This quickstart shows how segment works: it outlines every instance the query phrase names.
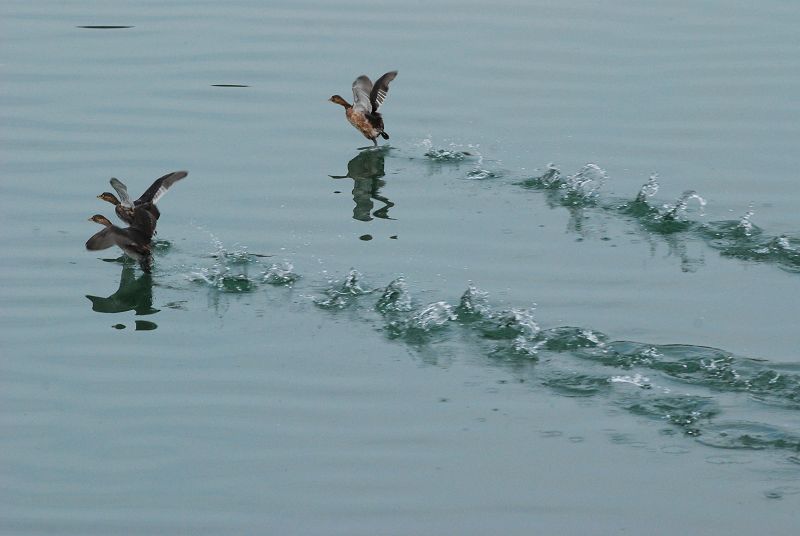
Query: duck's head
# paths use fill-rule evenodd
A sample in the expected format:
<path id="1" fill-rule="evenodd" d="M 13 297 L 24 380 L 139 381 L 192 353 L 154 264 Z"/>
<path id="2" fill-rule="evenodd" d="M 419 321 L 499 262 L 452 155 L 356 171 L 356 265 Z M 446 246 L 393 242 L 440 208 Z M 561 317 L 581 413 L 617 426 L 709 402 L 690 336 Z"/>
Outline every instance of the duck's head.
<path id="1" fill-rule="evenodd" d="M 119 205 L 120 203 L 119 199 L 113 194 L 109 192 L 103 192 L 103 193 L 97 196 L 97 198 L 106 201 L 115 205 Z"/>
<path id="2" fill-rule="evenodd" d="M 96 214 L 89 218 L 89 220 L 102 225 L 108 227 L 112 226 L 112 224 L 106 217 L 102 215 Z"/>
<path id="3" fill-rule="evenodd" d="M 351 106 L 344 98 L 339 95 L 334 95 L 327 99 L 331 102 L 341 105 L 346 108 L 350 108 Z"/>

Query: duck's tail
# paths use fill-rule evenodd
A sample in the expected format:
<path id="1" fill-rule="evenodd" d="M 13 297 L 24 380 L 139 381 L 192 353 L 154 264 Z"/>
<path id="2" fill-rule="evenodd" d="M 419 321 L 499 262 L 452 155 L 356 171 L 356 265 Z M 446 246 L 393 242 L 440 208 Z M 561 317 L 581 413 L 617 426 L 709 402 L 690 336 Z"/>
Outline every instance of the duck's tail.
<path id="1" fill-rule="evenodd" d="M 387 140 L 390 138 L 388 134 L 384 131 L 381 131 L 380 134 L 380 136 Z"/>

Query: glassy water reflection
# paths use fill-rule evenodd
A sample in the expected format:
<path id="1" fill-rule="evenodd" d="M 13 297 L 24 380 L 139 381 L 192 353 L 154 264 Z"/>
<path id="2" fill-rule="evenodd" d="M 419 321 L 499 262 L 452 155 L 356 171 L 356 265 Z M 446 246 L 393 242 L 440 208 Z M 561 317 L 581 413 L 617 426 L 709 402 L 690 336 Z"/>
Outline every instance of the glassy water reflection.
<path id="1" fill-rule="evenodd" d="M 347 163 L 347 175 L 329 175 L 334 179 L 352 178 L 354 182 L 352 194 L 355 205 L 352 218 L 361 221 L 370 221 L 374 218 L 393 219 L 389 217 L 389 209 L 395 205 L 384 195 L 380 193 L 381 188 L 386 185 L 386 181 L 382 180 L 385 175 L 385 157 L 390 150 L 387 145 L 376 149 L 365 149 Z M 375 204 L 373 200 L 380 202 L 384 205 L 373 211 Z"/>
<path id="2" fill-rule="evenodd" d="M 130 311 L 135 311 L 136 315 L 151 315 L 160 311 L 153 307 L 153 280 L 151 274 L 143 273 L 136 278 L 136 272 L 131 265 L 125 264 L 122 269 L 118 289 L 107 297 L 100 297 L 92 295 L 85 295 L 92 302 L 92 310 L 101 313 L 118 313 Z"/>

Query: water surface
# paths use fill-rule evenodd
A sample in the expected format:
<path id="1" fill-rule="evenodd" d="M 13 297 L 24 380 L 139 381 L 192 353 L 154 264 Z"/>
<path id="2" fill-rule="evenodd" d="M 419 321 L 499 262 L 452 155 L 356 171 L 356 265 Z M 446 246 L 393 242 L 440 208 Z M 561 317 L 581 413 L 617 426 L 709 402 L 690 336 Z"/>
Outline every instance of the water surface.
<path id="1" fill-rule="evenodd" d="M 800 9 L 781 1 L 736 6 L 726 2 L 604 5 L 576 2 L 425 3 L 227 2 L 94 3 L 6 2 L 0 7 L 3 245 L 2 266 L 0 528 L 7 534 L 202 534 L 239 533 L 358 534 L 616 533 L 793 534 L 800 495 L 800 371 L 797 298 L 800 294 L 800 195 L 796 186 L 800 120 Z M 88 253 L 83 244 L 97 227 L 86 219 L 111 207 L 95 198 L 115 175 L 139 193 L 163 173 L 182 168 L 191 173 L 162 199 L 153 275 L 145 275 L 113 250 Z M 328 100 L 363 72 L 375 78 L 389 69 L 399 69 L 383 110 L 390 142 L 373 151 Z"/>

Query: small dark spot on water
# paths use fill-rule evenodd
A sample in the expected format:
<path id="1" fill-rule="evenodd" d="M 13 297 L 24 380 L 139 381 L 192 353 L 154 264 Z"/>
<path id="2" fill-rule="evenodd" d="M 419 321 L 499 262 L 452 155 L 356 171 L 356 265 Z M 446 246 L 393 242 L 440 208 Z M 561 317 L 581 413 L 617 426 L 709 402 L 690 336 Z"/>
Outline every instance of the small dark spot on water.
<path id="1" fill-rule="evenodd" d="M 439 402 L 442 403 L 449 402 L 449 398 L 445 397 L 441 397 L 440 399 L 439 397 Z"/>
<path id="2" fill-rule="evenodd" d="M 245 88 L 250 87 L 249 85 L 239 84 L 211 84 L 212 87 L 233 88 Z"/>
<path id="3" fill-rule="evenodd" d="M 392 235 L 388 238 L 393 239 L 395 240 L 399 238 L 398 237 L 397 235 Z"/>
<path id="4" fill-rule="evenodd" d="M 123 29 L 134 28 L 134 26 L 109 25 L 83 25 L 81 26 L 77 26 L 77 28 L 86 29 L 97 29 L 102 30 L 119 29 Z"/>
<path id="5" fill-rule="evenodd" d="M 127 327 L 123 324 L 114 324 L 116 325 L 112 325 L 112 328 L 120 330 L 123 329 L 124 329 Z"/>
<path id="6" fill-rule="evenodd" d="M 764 493 L 767 498 L 774 499 L 780 499 L 787 495 L 793 495 L 800 494 L 800 487 L 792 486 L 779 486 L 775 488 L 765 491 Z"/>
<path id="7" fill-rule="evenodd" d="M 69 264 L 76 265 L 74 264 L 78 264 L 74 261 L 69 261 Z"/>
<path id="8" fill-rule="evenodd" d="M 332 193 L 339 194 L 341 193 L 341 191 L 337 191 L 339 190 L 335 191 Z"/>
<path id="9" fill-rule="evenodd" d="M 359 237 L 360 240 L 365 241 L 369 241 L 373 239 L 372 235 L 368 234 L 364 234 Z"/>
<path id="10" fill-rule="evenodd" d="M 499 410 L 499 408 L 492 408 L 493 413 L 494 412 L 498 412 Z"/>
<path id="11" fill-rule="evenodd" d="M 144 320 L 135 320 L 135 326 L 136 324 L 135 330 L 140 331 L 150 330 L 154 330 L 158 327 L 156 323 Z"/>
<path id="12" fill-rule="evenodd" d="M 550 438 L 554 438 L 563 436 L 563 432 L 556 430 L 548 430 L 546 431 L 539 432 L 541 437 Z"/>

